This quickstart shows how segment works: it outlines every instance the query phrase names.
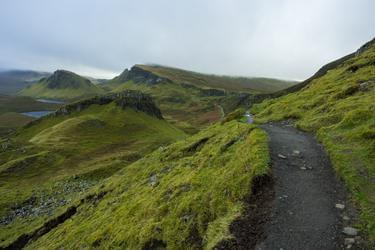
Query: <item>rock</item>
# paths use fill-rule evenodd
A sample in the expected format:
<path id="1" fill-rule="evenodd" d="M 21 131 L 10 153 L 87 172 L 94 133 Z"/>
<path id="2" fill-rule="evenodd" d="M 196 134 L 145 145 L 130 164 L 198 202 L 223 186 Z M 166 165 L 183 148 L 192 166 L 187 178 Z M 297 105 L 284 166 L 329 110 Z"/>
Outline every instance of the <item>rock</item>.
<path id="1" fill-rule="evenodd" d="M 151 177 L 150 175 L 149 182 L 150 186 L 154 187 L 155 186 L 158 184 L 157 175 L 152 175 Z"/>
<path id="2" fill-rule="evenodd" d="M 347 216 L 343 216 L 343 220 L 348 221 L 351 219 Z"/>
<path id="3" fill-rule="evenodd" d="M 278 154 L 278 157 L 282 159 L 286 159 L 287 157 L 281 154 Z"/>
<path id="4" fill-rule="evenodd" d="M 366 81 L 359 84 L 359 90 L 362 91 L 369 91 L 371 89 L 371 85 L 375 82 L 373 81 L 369 80 L 371 81 Z"/>
<path id="5" fill-rule="evenodd" d="M 343 209 L 345 208 L 345 205 L 343 204 L 336 204 L 335 207 L 342 210 Z"/>
<path id="6" fill-rule="evenodd" d="M 344 234 L 352 236 L 356 236 L 358 234 L 358 230 L 352 227 L 344 227 L 343 232 Z"/>
<path id="7" fill-rule="evenodd" d="M 344 240 L 344 244 L 347 245 L 351 245 L 355 243 L 355 239 L 353 238 L 345 238 Z"/>
<path id="8" fill-rule="evenodd" d="M 298 150 L 293 150 L 293 155 L 300 155 L 301 152 Z"/>
<path id="9" fill-rule="evenodd" d="M 300 167 L 301 170 L 306 170 L 306 167 Z"/>

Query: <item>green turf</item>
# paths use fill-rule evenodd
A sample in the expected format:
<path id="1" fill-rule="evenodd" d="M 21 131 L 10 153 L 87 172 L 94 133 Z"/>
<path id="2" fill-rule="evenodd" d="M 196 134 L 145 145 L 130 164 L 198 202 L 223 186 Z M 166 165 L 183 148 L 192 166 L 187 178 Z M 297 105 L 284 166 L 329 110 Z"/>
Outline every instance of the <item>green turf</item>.
<path id="1" fill-rule="evenodd" d="M 269 157 L 266 134 L 254 126 L 232 120 L 222 124 L 216 124 L 191 137 L 155 151 L 151 154 L 124 168 L 108 179 L 102 185 L 91 192 L 98 194 L 105 194 L 104 197 L 80 203 L 77 214 L 27 247 L 31 249 L 90 248 L 140 249 L 156 239 L 165 243 L 168 249 L 210 249 L 220 241 L 230 237 L 229 224 L 243 212 L 243 199 L 249 195 L 251 184 L 255 177 L 268 174 Z"/>
<path id="2" fill-rule="evenodd" d="M 22 204 L 32 197 L 39 205 L 45 200 L 58 198 L 67 201 L 79 197 L 85 190 L 80 186 L 89 187 L 110 176 L 117 171 L 159 147 L 183 138 L 185 134 L 165 121 L 134 110 L 129 108 L 123 109 L 113 103 L 105 105 L 92 105 L 88 108 L 80 112 L 43 119 L 34 125 L 23 128 L 9 141 L 0 141 L 0 144 L 9 144 L 6 150 L 0 149 L 0 217 L 7 215 L 11 211 L 11 207 Z M 48 213 L 37 216 L 20 217 L 10 224 L 0 227 L 0 246 L 13 240 L 23 233 L 34 229 L 63 208 L 58 206 Z M 66 185 L 72 186 L 72 190 L 61 193 Z"/>

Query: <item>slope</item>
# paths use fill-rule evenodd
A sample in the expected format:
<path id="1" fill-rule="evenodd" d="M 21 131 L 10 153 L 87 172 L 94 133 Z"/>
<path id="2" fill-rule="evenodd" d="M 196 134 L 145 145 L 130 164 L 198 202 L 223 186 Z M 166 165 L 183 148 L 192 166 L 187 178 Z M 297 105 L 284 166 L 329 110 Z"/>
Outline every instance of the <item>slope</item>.
<path id="1" fill-rule="evenodd" d="M 74 99 L 91 96 L 98 94 L 104 93 L 104 90 L 90 82 L 91 81 L 78 75 L 72 72 L 67 71 L 63 70 L 56 70 L 51 76 L 42 79 L 36 83 L 29 86 L 21 90 L 18 94 L 22 96 L 29 96 L 38 98 L 57 99 L 61 100 Z"/>
<path id="2" fill-rule="evenodd" d="M 162 118 L 159 110 L 148 96 L 135 92 L 127 92 L 97 97 L 77 102 L 63 107 L 53 114 L 35 121 L 24 128 L 15 136 L 1 142 L 0 163 L 0 237 L 0 244 L 3 246 L 21 235 L 41 226 L 47 220 L 65 208 L 74 199 L 115 172 L 131 163 L 160 146 L 168 144 L 184 137 L 184 133 L 170 125 Z"/>
<path id="3" fill-rule="evenodd" d="M 219 120 L 224 114 L 232 111 L 238 106 L 240 102 L 251 94 L 247 93 L 234 92 L 223 89 L 213 88 L 206 84 L 202 85 L 200 80 L 194 76 L 195 73 L 184 71 L 185 76 L 191 80 L 188 82 L 182 78 L 171 77 L 167 75 L 160 76 L 158 72 L 151 71 L 143 68 L 148 66 L 136 65 L 129 70 L 125 70 L 122 74 L 108 82 L 105 85 L 113 89 L 114 92 L 126 89 L 131 89 L 140 90 L 151 95 L 161 109 L 166 119 L 171 123 L 189 133 L 194 133 Z M 153 70 L 161 67 L 156 67 L 151 69 Z M 231 86 L 229 81 L 227 86 Z"/>
<path id="4" fill-rule="evenodd" d="M 195 135 L 166 147 L 160 148 L 149 155 L 121 170 L 102 184 L 90 191 L 86 198 L 78 200 L 61 215 L 67 215 L 53 228 L 39 229 L 46 234 L 40 238 L 34 233 L 34 237 L 29 237 L 33 242 L 26 247 L 31 249 L 44 248 L 52 249 L 67 248 L 88 248 L 149 249 L 165 248 L 172 249 L 190 249 L 211 248 L 224 239 L 230 238 L 229 224 L 244 212 L 244 198 L 250 195 L 252 185 L 268 172 L 268 151 L 265 133 L 253 126 L 233 120 L 227 119 L 226 123 L 214 125 Z"/>
<path id="5" fill-rule="evenodd" d="M 335 169 L 344 180 L 348 188 L 352 193 L 361 210 L 361 228 L 363 232 L 368 232 L 371 240 L 375 242 L 375 186 L 373 181 L 375 177 L 375 114 L 375 92 L 374 88 L 375 82 L 375 40 L 373 40 L 354 54 L 343 59 L 328 71 L 324 72 L 321 76 L 315 78 L 300 90 L 275 99 L 267 100 L 260 104 L 255 105 L 252 110 L 255 115 L 255 121 L 262 123 L 278 120 L 293 119 L 298 128 L 315 133 L 317 137 L 324 145 L 329 155 Z"/>
<path id="6" fill-rule="evenodd" d="M 178 83 L 183 83 L 193 85 L 202 88 L 212 88 L 230 91 L 255 93 L 268 93 L 277 91 L 292 86 L 298 82 L 292 81 L 286 81 L 272 78 L 250 77 L 238 77 L 224 76 L 205 74 L 165 66 L 155 65 L 134 65 L 131 71 L 135 70 L 148 72 L 163 79 L 163 78 Z M 127 71 L 126 71 L 116 79 L 114 79 L 114 82 L 121 82 L 124 78 Z"/>

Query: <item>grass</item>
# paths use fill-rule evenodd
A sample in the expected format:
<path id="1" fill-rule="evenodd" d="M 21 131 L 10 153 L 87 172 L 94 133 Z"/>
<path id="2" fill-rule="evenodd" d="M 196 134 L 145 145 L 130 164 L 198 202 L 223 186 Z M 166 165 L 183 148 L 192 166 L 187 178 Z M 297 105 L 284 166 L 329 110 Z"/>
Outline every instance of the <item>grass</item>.
<path id="1" fill-rule="evenodd" d="M 146 246 L 166 245 L 168 249 L 190 249 L 201 248 L 210 249 L 223 239 L 231 237 L 228 227 L 233 220 L 239 216 L 243 210 L 243 201 L 250 191 L 251 184 L 255 177 L 268 174 L 269 158 L 266 133 L 251 125 L 232 120 L 222 124 L 218 123 L 197 134 L 166 147 L 162 147 L 134 163 L 123 168 L 91 192 L 104 195 L 97 195 L 98 199 L 80 204 L 76 215 L 28 246 L 29 249 L 88 248 L 141 249 Z"/>
<path id="2" fill-rule="evenodd" d="M 236 77 L 213 75 L 199 73 L 175 68 L 163 66 L 149 65 L 136 65 L 136 66 L 148 71 L 152 72 L 157 75 L 167 78 L 177 83 L 188 83 L 199 87 L 208 88 L 213 88 L 224 89 L 230 91 L 238 91 L 254 93 L 268 93 L 277 91 L 286 88 L 295 84 L 295 81 L 287 81 L 276 79 L 269 78 L 253 77 Z"/>
<path id="3" fill-rule="evenodd" d="M 276 120 L 295 119 L 297 128 L 315 133 L 317 137 L 324 145 L 338 174 L 342 177 L 361 211 L 360 226 L 362 230 L 368 234 L 371 242 L 375 245 L 375 187 L 374 183 L 375 175 L 375 84 L 375 45 L 356 57 L 346 61 L 320 78 L 314 80 L 306 87 L 300 91 L 275 99 L 266 101 L 253 107 L 252 111 L 255 115 L 255 122 L 262 123 Z"/>
<path id="4" fill-rule="evenodd" d="M 75 112 L 69 115 L 45 118 L 36 124 L 19 130 L 17 135 L 11 138 L 10 142 L 0 142 L 0 144 L 9 143 L 8 149 L 0 151 L 0 218 L 8 214 L 16 206 L 27 203 L 31 198 L 36 200 L 37 204 L 58 197 L 67 204 L 85 191 L 81 186 L 91 186 L 110 176 L 117 171 L 161 146 L 166 145 L 185 137 L 184 133 L 166 122 L 141 112 L 137 112 L 129 108 L 123 109 L 113 103 L 105 105 L 92 105 L 88 108 L 80 112 Z M 47 213 L 37 216 L 19 217 L 11 223 L 0 227 L 0 246 L 9 243 L 23 233 L 30 232 L 64 208 L 58 206 Z M 75 188 L 62 193 L 67 182 Z"/>
<path id="5" fill-rule="evenodd" d="M 151 95 L 161 110 L 165 119 L 172 124 L 190 134 L 195 133 L 220 119 L 222 115 L 222 111 L 220 106 L 217 105 L 221 103 L 223 97 L 207 96 L 202 96 L 199 88 L 191 88 L 175 83 L 161 83 L 153 85 L 145 83 L 134 83 L 130 81 L 120 85 L 112 91 L 116 92 L 127 89 L 134 90 L 138 90 Z"/>

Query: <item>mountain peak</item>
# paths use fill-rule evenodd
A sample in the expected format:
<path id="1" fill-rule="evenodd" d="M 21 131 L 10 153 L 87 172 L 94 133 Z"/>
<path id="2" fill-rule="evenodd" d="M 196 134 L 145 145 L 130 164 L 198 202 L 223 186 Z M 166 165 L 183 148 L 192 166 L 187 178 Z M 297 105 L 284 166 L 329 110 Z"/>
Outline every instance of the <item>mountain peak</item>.
<path id="1" fill-rule="evenodd" d="M 56 70 L 52 75 L 47 78 L 46 79 L 47 86 L 52 89 L 67 88 L 78 88 L 82 86 L 83 85 L 88 85 L 92 84 L 89 80 L 74 73 L 66 70 Z"/>

